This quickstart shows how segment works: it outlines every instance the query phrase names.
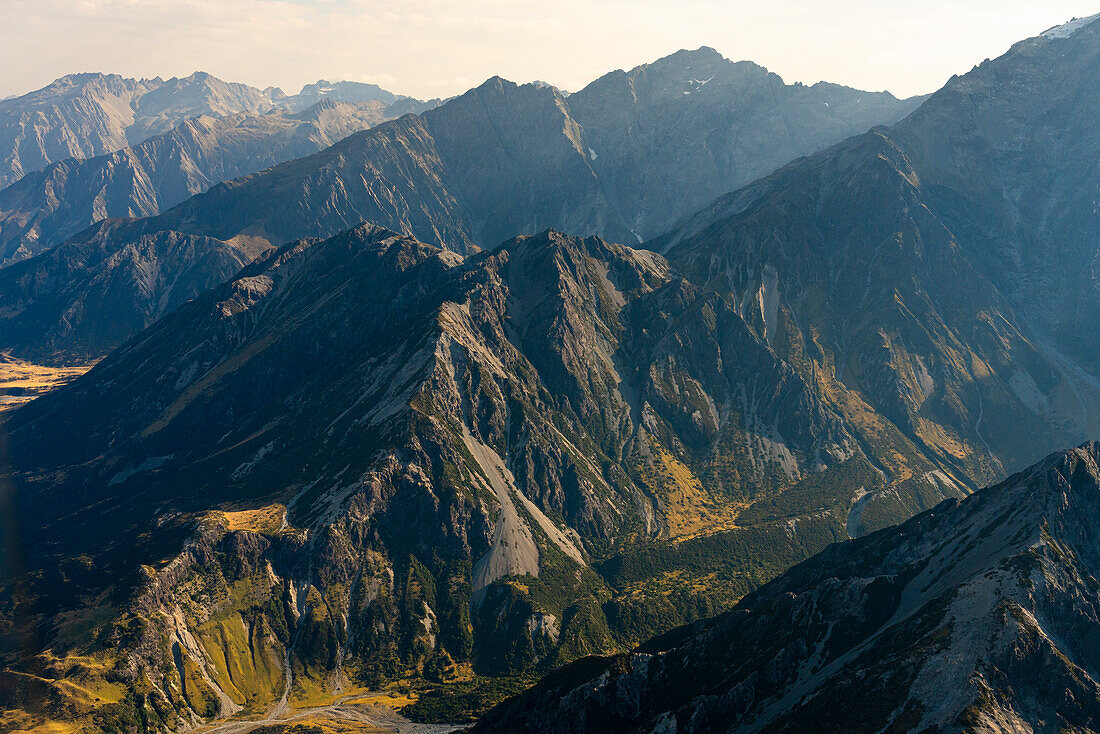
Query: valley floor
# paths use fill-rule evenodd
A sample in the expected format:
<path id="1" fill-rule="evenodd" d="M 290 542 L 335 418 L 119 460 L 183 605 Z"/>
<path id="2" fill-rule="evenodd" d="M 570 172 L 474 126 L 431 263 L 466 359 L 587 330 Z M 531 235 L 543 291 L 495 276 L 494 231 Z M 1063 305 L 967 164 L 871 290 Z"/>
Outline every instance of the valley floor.
<path id="1" fill-rule="evenodd" d="M 0 413 L 12 410 L 51 390 L 61 386 L 82 375 L 94 366 L 95 362 L 75 366 L 55 367 L 40 365 L 18 359 L 4 352 L 0 357 Z"/>

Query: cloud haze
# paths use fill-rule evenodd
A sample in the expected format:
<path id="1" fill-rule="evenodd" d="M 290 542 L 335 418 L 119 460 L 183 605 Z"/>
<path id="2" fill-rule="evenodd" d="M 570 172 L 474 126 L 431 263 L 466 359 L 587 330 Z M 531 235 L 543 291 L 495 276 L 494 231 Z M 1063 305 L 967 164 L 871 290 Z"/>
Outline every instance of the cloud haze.
<path id="1" fill-rule="evenodd" d="M 225 79 L 261 86 L 278 85 L 291 92 L 319 78 L 367 81 L 422 98 L 454 95 L 496 73 L 519 82 L 541 79 L 574 90 L 609 69 L 632 67 L 680 48 L 712 45 L 729 58 L 755 60 L 791 81 L 815 82 L 822 79 L 904 95 L 934 91 L 952 74 L 965 72 L 983 59 L 1004 53 L 1011 43 L 1069 19 L 1098 12 L 1097 0 L 1008 0 L 1001 2 L 858 0 L 773 0 L 769 2 L 556 0 L 92 0 L 5 0 L 4 24 L 0 32 L 0 96 L 26 92 L 70 71 L 107 71 L 132 76 L 182 76 L 200 68 Z"/>

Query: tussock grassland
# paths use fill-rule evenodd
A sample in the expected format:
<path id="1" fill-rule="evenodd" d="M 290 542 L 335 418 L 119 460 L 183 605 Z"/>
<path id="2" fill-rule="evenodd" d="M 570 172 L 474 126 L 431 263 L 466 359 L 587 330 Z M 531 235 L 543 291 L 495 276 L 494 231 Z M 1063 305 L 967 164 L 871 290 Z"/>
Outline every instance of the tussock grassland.
<path id="1" fill-rule="evenodd" d="M 4 352 L 0 357 L 0 412 L 11 410 L 20 406 L 39 396 L 76 378 L 88 371 L 96 363 L 92 362 L 76 366 L 56 367 L 35 364 L 18 359 Z"/>

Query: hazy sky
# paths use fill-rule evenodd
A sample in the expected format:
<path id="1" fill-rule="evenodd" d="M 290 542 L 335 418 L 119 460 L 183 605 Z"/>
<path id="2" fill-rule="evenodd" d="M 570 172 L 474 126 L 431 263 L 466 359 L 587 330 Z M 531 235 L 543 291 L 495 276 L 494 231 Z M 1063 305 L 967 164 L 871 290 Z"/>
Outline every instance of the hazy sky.
<path id="1" fill-rule="evenodd" d="M 370 81 L 421 98 L 454 95 L 496 74 L 520 82 L 540 79 L 573 91 L 610 69 L 633 67 L 681 48 L 713 46 L 728 58 L 753 60 L 782 75 L 788 82 L 828 80 L 872 90 L 887 89 L 900 96 L 933 91 L 954 73 L 963 73 L 985 58 L 1001 55 L 1014 41 L 1037 34 L 1052 25 L 1100 11 L 1100 0 L 763 0 L 758 2 L 701 0 L 277 0 L 0 0 L 0 97 L 33 90 L 66 73 L 77 71 L 117 72 L 129 76 L 185 75 L 200 68 L 222 78 L 260 86 L 279 85 L 289 92 L 319 78 Z"/>

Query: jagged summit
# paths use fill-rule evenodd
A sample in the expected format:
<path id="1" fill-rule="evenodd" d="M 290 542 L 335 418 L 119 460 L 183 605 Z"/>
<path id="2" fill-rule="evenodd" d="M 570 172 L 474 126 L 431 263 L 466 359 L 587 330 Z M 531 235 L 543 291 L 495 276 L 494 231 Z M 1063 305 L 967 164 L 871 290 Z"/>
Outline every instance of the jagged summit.
<path id="1" fill-rule="evenodd" d="M 721 199 L 648 250 L 626 247 L 773 158 L 840 139 L 909 109 L 895 98 L 832 86 L 789 85 L 760 67 L 735 65 L 706 50 L 607 76 L 572 95 L 495 78 L 435 110 L 400 117 L 316 151 L 216 185 L 161 212 L 161 184 L 132 188 L 119 200 L 158 217 L 111 219 L 0 274 L 0 319 L 25 347 L 111 351 L 90 373 L 6 416 L 16 516 L 27 540 L 27 593 L 4 601 L 5 623 L 33 625 L 44 645 L 12 678 L 76 720 L 103 714 L 69 682 L 109 683 L 144 696 L 117 703 L 122 718 L 145 712 L 170 728 L 234 712 L 258 720 L 286 700 L 446 671 L 526 675 L 590 654 L 620 651 L 672 626 L 742 606 L 617 658 L 570 669 L 519 702 L 543 726 L 706 730 L 737 718 L 759 728 L 951 728 L 970 721 L 1037 722 L 1052 705 L 1027 672 L 1048 658 L 1057 688 L 1092 702 L 1092 600 L 1095 446 L 1087 446 L 965 502 L 940 504 L 1097 429 L 1096 304 L 1088 266 L 1095 256 L 1095 126 L 1095 34 L 1090 25 L 1057 42 L 1029 42 L 950 85 L 901 123 L 850 138 Z M 101 180 L 154 179 L 158 161 L 205 147 L 222 150 L 260 122 L 319 136 L 340 108 L 324 84 L 310 113 L 199 117 L 142 146 L 83 165 L 54 164 L 38 191 Z M 867 537 L 829 550 L 761 591 L 759 585 L 831 542 Z M 1088 703 L 1062 711 L 1068 726 L 1092 727 Z M 913 522 L 887 534 L 873 531 L 930 509 Z M 107 205 L 98 182 L 84 202 Z M 94 655 L 112 676 L 82 667 Z"/>
<path id="2" fill-rule="evenodd" d="M 272 109 L 274 102 L 268 93 L 244 85 L 227 83 L 210 76 L 197 73 L 185 79 L 129 79 L 116 75 L 91 73 L 65 76 L 42 89 L 0 103 L 0 186 L 10 185 L 26 174 L 43 168 L 53 162 L 73 158 L 87 158 L 112 152 L 169 130 L 184 120 L 202 114 L 222 115 L 241 112 L 260 113 Z"/>
<path id="3" fill-rule="evenodd" d="M 395 94 L 374 84 L 348 81 L 331 82 L 327 80 L 320 80 L 312 84 L 304 85 L 297 95 L 286 97 L 281 103 L 293 111 L 302 109 L 323 100 L 335 100 L 352 103 L 379 102 L 391 104 L 407 97 Z"/>
<path id="4" fill-rule="evenodd" d="M 45 251 L 105 218 L 153 216 L 221 182 L 322 150 L 353 133 L 368 129 L 382 122 L 428 109 L 433 105 L 402 97 L 391 104 L 380 101 L 349 102 L 336 95 L 322 97 L 297 112 L 286 112 L 287 104 L 269 112 L 225 114 L 209 109 L 178 124 L 168 132 L 122 150 L 83 160 L 66 160 L 48 165 L 43 171 L 32 173 L 0 192 L 0 264 L 8 264 Z"/>
<path id="5" fill-rule="evenodd" d="M 895 127 L 877 129 L 801 160 L 717 201 L 668 237 L 646 245 L 666 254 L 675 266 L 756 312 L 752 294 L 765 283 L 776 282 L 775 328 L 795 340 L 779 350 L 793 360 L 806 349 L 824 348 L 831 366 L 815 359 L 815 374 L 831 373 L 910 436 L 949 463 L 971 463 L 966 472 L 981 484 L 1033 462 L 1055 447 L 1075 444 L 1100 431 L 1092 405 L 1100 404 L 1100 356 L 1094 340 L 1081 338 L 1098 312 L 1094 285 L 1080 264 L 1094 259 L 1097 210 L 1083 205 L 1078 193 L 1099 185 L 1093 157 L 1100 149 L 1096 126 L 1082 111 L 1100 102 L 1092 77 L 1100 71 L 1100 24 L 1091 24 L 1055 44 L 1028 40 L 949 83 Z M 873 323 L 853 318 L 855 313 L 875 313 Z M 1061 402 L 1062 390 L 1078 397 Z"/>
<path id="6" fill-rule="evenodd" d="M 846 421 L 771 351 L 727 303 L 685 281 L 655 254 L 550 229 L 465 257 L 368 224 L 328 238 L 308 238 L 266 252 L 227 282 L 188 301 L 118 348 L 83 377 L 18 409 L 6 421 L 30 568 L 66 567 L 66 574 L 28 577 L 38 633 L 54 642 L 54 657 L 35 662 L 41 680 L 59 679 L 95 639 L 73 640 L 55 624 L 106 577 L 119 579 L 111 618 L 142 632 L 111 650 L 95 649 L 144 681 L 166 722 L 221 715 L 239 706 L 264 715 L 287 690 L 304 697 L 314 682 L 373 675 L 395 658 L 422 666 L 451 659 L 488 675 L 539 670 L 656 630 L 721 599 L 669 601 L 657 586 L 675 562 L 644 560 L 648 548 L 696 548 L 729 582 L 712 586 L 717 596 L 752 587 L 763 557 L 726 552 L 731 548 L 770 548 L 788 559 L 842 536 L 854 495 L 845 489 L 828 492 L 810 511 L 772 506 L 774 484 L 813 486 L 822 470 L 873 476 Z M 246 656 L 256 671 L 224 673 L 187 640 L 223 647 L 220 629 L 235 631 L 243 613 L 257 631 Z M 745 498 L 734 506 L 721 499 L 721 482 Z M 197 671 L 181 691 L 176 664 Z M 181 659 L 159 657 L 179 642 Z M 289 592 L 302 602 L 293 608 L 280 603 Z M 240 517 L 275 518 L 241 525 Z M 717 478 L 707 490 L 698 476 Z"/>

